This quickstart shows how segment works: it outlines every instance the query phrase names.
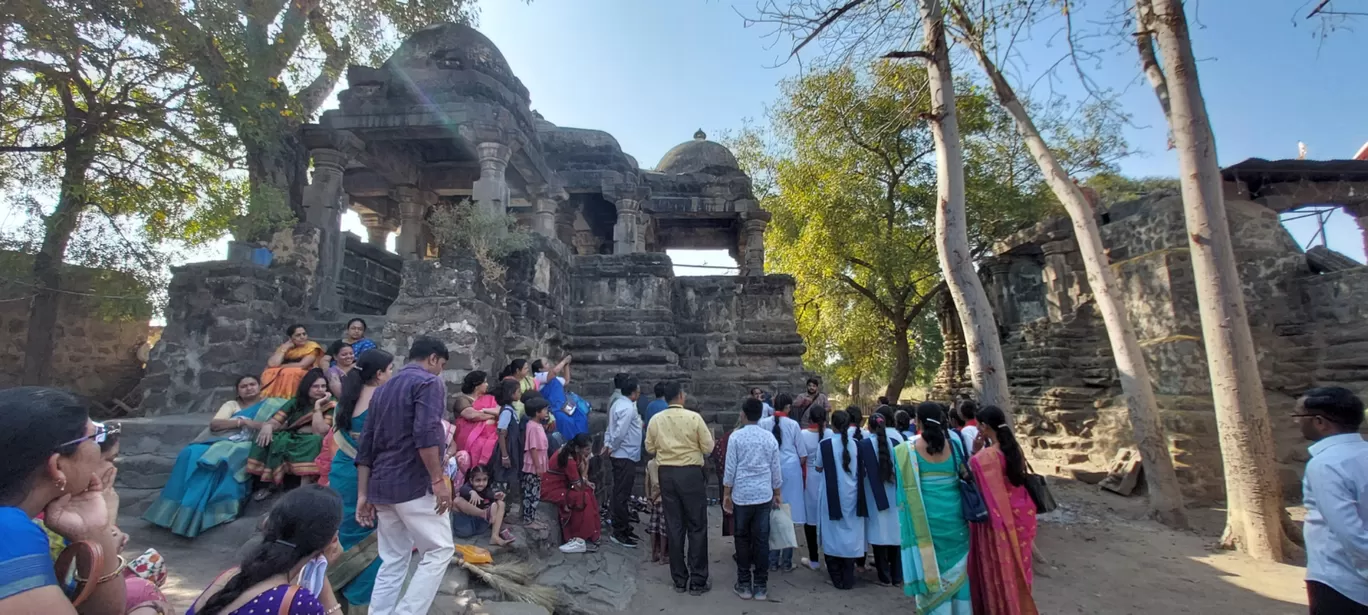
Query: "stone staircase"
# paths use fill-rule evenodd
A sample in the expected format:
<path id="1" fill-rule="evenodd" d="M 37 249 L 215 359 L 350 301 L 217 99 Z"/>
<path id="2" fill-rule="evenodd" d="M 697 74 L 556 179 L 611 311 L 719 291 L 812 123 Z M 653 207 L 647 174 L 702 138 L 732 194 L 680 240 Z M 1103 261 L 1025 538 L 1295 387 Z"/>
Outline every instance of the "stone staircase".
<path id="1" fill-rule="evenodd" d="M 155 500 L 169 479 L 177 457 L 184 446 L 192 441 L 207 428 L 213 414 L 191 414 L 187 415 L 171 415 L 126 419 L 121 420 L 120 453 L 117 463 L 119 471 L 115 484 L 121 497 L 121 513 L 140 516 Z"/>

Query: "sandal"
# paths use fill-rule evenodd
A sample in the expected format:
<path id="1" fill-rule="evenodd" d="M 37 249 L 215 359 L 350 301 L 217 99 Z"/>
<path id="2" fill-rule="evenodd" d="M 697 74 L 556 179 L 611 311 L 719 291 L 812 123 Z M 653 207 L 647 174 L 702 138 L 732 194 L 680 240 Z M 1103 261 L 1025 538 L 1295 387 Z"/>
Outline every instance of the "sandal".
<path id="1" fill-rule="evenodd" d="M 274 494 L 273 490 L 269 489 L 261 489 L 252 494 L 252 500 L 256 502 L 260 502 L 265 500 L 269 498 Z"/>
<path id="2" fill-rule="evenodd" d="M 512 543 L 516 541 L 516 537 L 506 528 L 502 528 L 498 536 L 507 543 Z"/>

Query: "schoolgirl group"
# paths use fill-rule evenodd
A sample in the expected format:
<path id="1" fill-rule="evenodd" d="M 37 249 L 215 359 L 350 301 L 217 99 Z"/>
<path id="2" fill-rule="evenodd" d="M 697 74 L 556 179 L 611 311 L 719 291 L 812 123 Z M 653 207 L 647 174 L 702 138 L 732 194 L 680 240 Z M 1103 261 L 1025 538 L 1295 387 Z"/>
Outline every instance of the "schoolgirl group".
<path id="1" fill-rule="evenodd" d="M 1036 532 L 1037 506 L 1029 491 L 1026 461 L 1002 410 L 963 399 L 952 407 L 933 401 L 897 408 L 883 401 L 868 417 L 857 405 L 832 412 L 820 401 L 795 408 L 793 399 L 784 393 L 775 398 L 771 417 L 768 405 L 748 398 L 736 429 L 721 440 L 719 450 L 724 489 L 724 533 L 735 534 L 739 582 L 733 590 L 743 599 L 764 599 L 768 570 L 826 569 L 836 589 L 850 590 L 864 574 L 880 585 L 900 585 L 916 601 L 917 613 L 927 615 L 1017 615 L 1038 613 L 1032 597 L 1032 547 Z M 791 548 L 768 551 L 768 534 L 782 530 L 755 522 L 753 514 L 733 495 L 744 488 L 753 493 L 745 503 L 761 500 L 765 510 L 778 509 L 785 502 L 793 523 L 803 528 L 808 555 L 795 565 Z M 764 452 L 777 443 L 777 465 L 772 476 L 762 468 L 771 458 Z M 766 479 L 773 480 L 774 494 L 759 494 Z M 765 538 L 754 536 L 762 525 Z"/>

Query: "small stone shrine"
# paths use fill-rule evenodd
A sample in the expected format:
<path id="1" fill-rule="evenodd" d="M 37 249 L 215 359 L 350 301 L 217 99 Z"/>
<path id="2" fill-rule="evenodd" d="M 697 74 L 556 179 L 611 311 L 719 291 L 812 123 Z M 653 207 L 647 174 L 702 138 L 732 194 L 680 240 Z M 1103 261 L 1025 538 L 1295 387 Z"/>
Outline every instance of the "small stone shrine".
<path id="1" fill-rule="evenodd" d="M 1311 205 L 1339 204 L 1364 225 L 1368 215 L 1368 161 L 1266 161 L 1253 159 L 1225 169 L 1225 204 L 1272 424 L 1284 493 L 1299 500 L 1301 471 L 1308 457 L 1305 442 L 1291 417 L 1296 397 L 1313 386 L 1343 385 L 1364 396 L 1368 387 L 1368 268 L 1319 246 L 1305 253 L 1280 222 L 1279 213 Z M 1049 469 L 1092 482 L 1100 480 L 1119 450 L 1134 444 L 1105 328 L 1095 308 L 1069 218 L 1055 218 L 1025 230 L 998 245 L 979 270 L 997 317 L 1018 424 L 1017 428 L 1041 471 Z M 1157 192 L 1135 201 L 1117 204 L 1098 212 L 1102 238 L 1145 355 L 1185 496 L 1201 503 L 1224 498 L 1221 457 L 1181 198 L 1175 192 Z M 940 312 L 946 355 L 935 385 L 943 393 L 967 387 L 965 346 L 953 304 L 945 301 Z"/>
<path id="2" fill-rule="evenodd" d="M 794 325 L 791 277 L 764 274 L 763 234 L 770 215 L 759 208 L 748 179 L 729 150 L 700 132 L 667 153 L 653 171 L 645 170 L 603 131 L 558 127 L 531 110 L 529 93 L 490 40 L 466 25 L 439 24 L 414 33 L 379 67 L 350 66 L 339 106 L 304 129 L 314 168 L 299 227 L 276 236 L 269 267 L 242 261 L 200 263 L 174 269 L 165 331 L 150 360 L 143 409 L 148 414 L 208 412 L 231 396 L 235 375 L 259 372 L 290 322 L 304 322 L 313 338 L 325 344 L 340 335 L 347 317 L 363 315 L 380 346 L 400 356 L 418 334 L 434 335 L 446 341 L 453 355 L 445 377 L 453 394 L 469 369 L 496 370 L 512 359 L 575 355 L 571 388 L 599 407 L 606 402 L 615 372 L 637 374 L 648 399 L 651 385 L 663 379 L 684 380 L 691 402 L 712 423 L 721 412 L 733 412 L 751 385 L 771 391 L 798 391 L 806 375 L 801 370 L 802 341 Z M 488 280 L 474 260 L 439 246 L 429 220 L 436 208 L 467 202 L 482 211 L 510 213 L 533 234 L 533 247 L 504 259 L 505 275 Z M 676 277 L 666 249 L 727 249 L 738 260 L 740 276 Z M 341 216 L 349 209 L 360 213 L 368 241 L 340 232 Z M 381 249 L 396 231 L 397 255 Z"/>

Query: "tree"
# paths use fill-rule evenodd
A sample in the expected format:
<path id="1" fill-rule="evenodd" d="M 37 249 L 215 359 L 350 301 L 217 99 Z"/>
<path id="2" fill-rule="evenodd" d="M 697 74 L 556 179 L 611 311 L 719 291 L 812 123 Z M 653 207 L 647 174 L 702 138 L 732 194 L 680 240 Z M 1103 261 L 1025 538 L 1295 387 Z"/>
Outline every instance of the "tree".
<path id="1" fill-rule="evenodd" d="M 36 224 L 17 237 L 7 237 L 4 246 L 33 253 L 27 284 L 33 288 L 25 348 L 24 383 L 47 384 L 61 283 L 60 268 L 79 229 L 97 227 L 106 235 L 97 242 L 82 241 L 83 262 L 100 265 L 129 266 L 146 276 L 162 271 L 165 261 L 147 246 L 175 238 L 189 244 L 206 243 L 222 232 L 233 211 L 233 185 L 219 173 L 229 156 L 223 133 L 207 117 L 196 96 L 196 82 L 186 67 L 124 33 L 93 22 L 81 6 L 58 1 L 24 0 L 7 5 L 0 17 L 0 88 L 7 94 L 0 103 L 0 154 L 0 185 L 19 202 L 28 202 Z M 54 207 L 42 206 L 56 194 Z"/>
<path id="2" fill-rule="evenodd" d="M 761 7 L 761 21 L 771 22 L 794 37 L 793 55 L 797 54 L 809 43 L 828 33 L 841 48 L 840 57 L 859 54 L 861 50 L 916 39 L 912 25 L 920 23 L 922 50 L 889 52 L 885 57 L 916 59 L 926 63 L 930 96 L 930 124 L 933 138 L 937 181 L 937 210 L 934 243 L 947 288 L 955 302 L 964 330 L 971 376 L 982 403 L 996 405 L 1010 413 L 1011 404 L 1003 355 L 992 309 L 975 267 L 974 256 L 969 244 L 965 207 L 965 180 L 964 157 L 955 102 L 955 89 L 941 0 L 917 0 L 915 13 L 899 0 L 838 0 L 831 2 L 794 2 L 783 8 L 770 1 Z M 916 15 L 910 24 L 908 15 Z"/>
<path id="3" fill-rule="evenodd" d="M 772 112 L 770 133 L 749 129 L 728 142 L 753 178 L 763 206 L 774 215 L 767 238 L 769 269 L 795 275 L 796 317 L 809 348 L 808 367 L 821 371 L 832 367 L 842 381 L 865 376 L 886 384 L 885 396 L 896 399 L 911 377 L 919 373 L 927 383 L 937 366 L 940 340 L 932 303 L 945 287 L 933 242 L 936 214 L 934 146 L 927 117 L 930 111 L 925 67 L 878 60 L 865 72 L 843 67 L 817 71 L 783 84 L 783 98 Z M 979 88 L 961 83 L 959 101 L 966 155 L 967 235 L 974 257 L 987 253 L 995 242 L 1054 211 L 1056 206 L 1006 116 Z M 1054 124 L 1073 143 L 1113 143 L 1114 125 L 1074 127 Z M 1096 162 L 1095 158 L 1079 165 L 1090 170 Z"/>
<path id="4" fill-rule="evenodd" d="M 1104 321 L 1137 445 L 1148 481 L 1151 511 L 1165 524 L 1180 527 L 1187 525 L 1180 488 L 1142 349 L 1121 298 L 1121 291 L 1106 254 L 1093 206 L 1043 136 L 1026 108 L 990 53 L 987 37 L 1000 18 L 1014 16 L 1013 10 L 994 12 L 986 3 L 978 5 L 986 10 L 983 14 L 972 16 L 962 2 L 951 2 L 957 38 L 967 46 L 985 72 L 1002 107 L 1011 115 L 1022 138 L 1044 175 L 1045 181 L 1069 214 L 1094 301 Z M 1011 6 L 1020 18 L 1029 18 L 1033 8 L 1029 3 L 1013 2 Z"/>
<path id="5" fill-rule="evenodd" d="M 1212 387 L 1227 496 L 1227 524 L 1222 540 L 1224 546 L 1238 548 L 1259 559 L 1278 561 L 1300 550 L 1284 532 L 1284 518 L 1271 427 L 1225 210 L 1215 142 L 1201 89 L 1184 7 L 1180 0 L 1136 0 L 1137 44 L 1142 65 L 1166 115 L 1179 162 L 1179 175 L 1202 330 Z"/>
<path id="6" fill-rule="evenodd" d="M 143 35 L 193 66 L 206 87 L 205 94 L 224 122 L 232 126 L 245 151 L 250 189 L 249 214 L 236 231 L 240 240 L 260 240 L 300 215 L 308 158 L 300 133 L 301 126 L 315 115 L 356 53 L 369 55 L 368 60 L 378 63 L 393 43 L 395 33 L 407 33 L 436 22 L 470 23 L 475 14 L 469 0 L 438 0 L 434 2 L 307 0 L 210 0 L 186 3 L 177 0 L 111 0 L 103 7 L 106 19 Z"/>

